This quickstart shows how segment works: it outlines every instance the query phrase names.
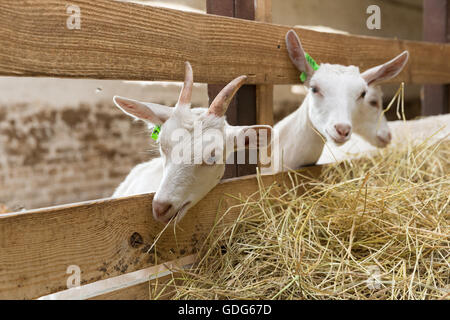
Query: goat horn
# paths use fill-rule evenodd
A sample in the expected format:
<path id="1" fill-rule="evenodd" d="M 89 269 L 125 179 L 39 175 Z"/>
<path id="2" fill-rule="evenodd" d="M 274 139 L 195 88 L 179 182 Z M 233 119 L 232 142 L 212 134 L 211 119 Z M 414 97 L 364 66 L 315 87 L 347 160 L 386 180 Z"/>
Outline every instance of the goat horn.
<path id="1" fill-rule="evenodd" d="M 190 105 L 191 101 L 193 84 L 193 73 L 191 65 L 187 60 L 185 63 L 185 78 L 184 82 L 183 87 L 180 94 L 177 105 Z"/>
<path id="2" fill-rule="evenodd" d="M 232 99 L 241 86 L 246 82 L 247 76 L 244 75 L 236 78 L 226 85 L 219 93 L 213 101 L 210 106 L 208 110 L 208 114 L 213 114 L 219 117 L 223 116 L 226 112 L 229 105 Z"/>

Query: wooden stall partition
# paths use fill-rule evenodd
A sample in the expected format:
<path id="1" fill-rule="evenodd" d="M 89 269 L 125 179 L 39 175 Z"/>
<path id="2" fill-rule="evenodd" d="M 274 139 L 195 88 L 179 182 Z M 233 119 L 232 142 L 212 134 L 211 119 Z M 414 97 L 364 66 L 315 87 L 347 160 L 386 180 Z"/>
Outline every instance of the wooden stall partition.
<path id="1" fill-rule="evenodd" d="M 241 74 L 249 75 L 248 84 L 298 84 L 298 72 L 288 58 L 284 41 L 285 34 L 291 27 L 261 22 L 159 8 L 133 3 L 105 0 L 75 0 L 70 3 L 81 7 L 81 26 L 79 30 L 68 29 L 66 23 L 69 16 L 66 11 L 66 1 L 56 0 L 18 0 L 0 2 L 0 76 L 36 76 L 101 79 L 182 81 L 184 77 L 184 61 L 192 62 L 196 82 L 215 84 L 225 84 Z M 302 40 L 304 48 L 320 62 L 358 65 L 363 70 L 386 61 L 405 50 L 410 50 L 411 59 L 403 72 L 392 81 L 421 84 L 439 84 L 450 83 L 450 44 L 432 43 L 351 35 L 323 33 L 295 27 Z"/>
<path id="2" fill-rule="evenodd" d="M 450 0 L 424 0 L 423 26 L 424 30 L 423 40 L 438 43 L 450 43 Z M 426 116 L 442 114 L 450 112 L 450 84 L 428 84 L 423 86 L 422 115 Z M 448 62 L 450 65 L 450 56 L 447 56 Z"/>

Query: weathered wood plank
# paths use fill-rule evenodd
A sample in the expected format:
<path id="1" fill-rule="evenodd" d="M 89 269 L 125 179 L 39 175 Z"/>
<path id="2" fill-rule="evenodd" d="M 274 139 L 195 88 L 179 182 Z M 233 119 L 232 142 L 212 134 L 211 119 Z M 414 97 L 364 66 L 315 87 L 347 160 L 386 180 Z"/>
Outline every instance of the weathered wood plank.
<path id="1" fill-rule="evenodd" d="M 193 65 L 196 82 L 223 84 L 242 74 L 249 75 L 249 84 L 289 84 L 298 83 L 298 73 L 288 58 L 283 39 L 289 27 L 259 22 L 186 12 L 107 0 L 74 0 L 70 3 L 81 7 L 81 30 L 68 30 L 67 25 L 66 0 L 17 0 L 13 1 L 0 1 L 0 75 L 142 80 L 182 80 L 184 76 L 184 61 L 189 60 Z M 317 61 L 334 63 L 358 65 L 363 70 L 388 60 L 407 48 L 411 53 L 411 60 L 405 70 L 395 81 L 404 81 L 408 83 L 450 83 L 450 45 L 324 33 L 298 28 L 304 47 Z"/>
<path id="2" fill-rule="evenodd" d="M 450 0 L 424 0 L 423 27 L 423 39 L 427 41 L 443 43 L 450 42 L 449 24 L 450 18 Z M 428 116 L 442 114 L 450 112 L 450 85 L 425 85 L 424 88 L 422 104 L 422 115 Z"/>
<path id="3" fill-rule="evenodd" d="M 274 125 L 273 106 L 273 85 L 257 85 L 256 89 L 257 109 L 257 123 L 259 124 Z"/>
<path id="4" fill-rule="evenodd" d="M 262 84 L 260 85 L 256 85 L 256 124 L 262 124 L 269 125 L 273 126 L 274 122 L 273 107 L 273 94 L 274 86 L 271 84 Z M 256 0 L 255 3 L 256 8 L 255 13 L 255 20 L 265 22 L 272 23 L 272 0 Z M 259 161 L 258 165 L 260 168 L 264 166 L 261 165 L 260 159 L 257 160 Z M 271 155 L 271 149 L 269 146 L 268 150 L 268 154 Z"/>
<path id="5" fill-rule="evenodd" d="M 258 124 L 274 125 L 273 110 L 273 85 L 257 85 L 256 90 L 256 94 L 257 112 L 256 116 Z M 255 20 L 265 22 L 272 23 L 272 0 L 256 0 L 255 3 L 256 7 L 255 12 Z"/>
<path id="6" fill-rule="evenodd" d="M 243 126 L 246 125 L 255 125 L 257 120 L 256 118 L 257 114 L 256 89 L 256 85 L 243 85 L 236 95 L 237 117 L 237 122 L 235 125 Z M 245 164 L 236 164 L 237 168 L 236 176 L 244 176 L 254 174 L 256 173 L 257 164 L 251 164 L 246 162 Z M 245 158 L 249 160 L 249 150 L 245 150 Z M 235 163 L 237 163 L 237 154 L 235 157 Z"/>
<path id="7" fill-rule="evenodd" d="M 218 185 L 201 201 L 195 206 L 179 224 L 176 230 L 171 226 L 164 232 L 151 252 L 146 253 L 164 226 L 154 221 L 151 212 L 152 194 L 135 196 L 121 199 L 106 199 L 18 213 L 0 215 L 0 299 L 29 299 L 64 290 L 69 276 L 66 272 L 69 265 L 78 265 L 81 271 L 81 285 L 86 284 L 146 268 L 196 252 L 219 218 L 224 217 L 217 228 L 234 220 L 240 209 L 233 207 L 240 202 L 229 195 L 249 197 L 258 190 L 258 182 L 255 176 L 231 179 Z M 265 184 L 290 182 L 286 173 L 272 176 L 263 176 L 261 181 Z M 322 167 L 311 167 L 300 171 L 313 175 L 318 175 Z"/>
<path id="8" fill-rule="evenodd" d="M 220 16 L 234 17 L 235 13 L 235 0 L 206 0 L 206 10 L 208 14 L 212 14 Z M 238 115 L 237 96 L 241 93 L 239 92 L 235 95 L 230 103 L 226 113 L 227 122 L 232 125 L 238 125 L 239 118 Z M 222 178 L 223 180 L 238 176 L 238 168 L 236 162 L 236 155 L 235 153 L 230 157 L 234 157 L 234 163 L 227 163 L 226 165 L 225 172 Z M 208 84 L 208 89 L 209 103 L 211 104 L 214 99 L 217 95 L 224 87 L 226 83 L 218 85 L 216 84 Z"/>
<path id="9" fill-rule="evenodd" d="M 252 125 L 257 123 L 256 115 L 257 113 L 257 108 L 256 85 L 244 85 L 236 94 L 228 109 L 226 114 L 228 123 L 232 125 Z M 254 20 L 256 12 L 255 4 L 255 0 L 207 0 L 207 12 L 212 14 L 250 20 Z M 256 173 L 256 164 L 237 164 L 237 156 L 234 154 L 235 163 L 226 165 L 225 173 L 223 179 L 240 176 L 250 175 Z M 223 85 L 208 85 L 208 91 L 211 102 L 217 94 L 223 87 Z M 248 157 L 248 151 L 245 156 Z"/>
<path id="10" fill-rule="evenodd" d="M 238 117 L 236 125 L 253 125 L 257 123 L 256 116 L 257 112 L 256 89 L 256 85 L 244 85 L 238 92 L 236 96 L 236 105 Z M 250 20 L 255 20 L 256 11 L 256 4 L 254 0 L 234 0 L 234 17 L 236 18 Z M 249 164 L 237 164 L 237 172 L 236 176 L 244 176 L 254 174 L 256 173 L 257 164 Z M 246 153 L 246 157 L 248 160 L 249 153 L 247 149 Z M 223 0 L 215 0 L 219 2 Z"/>
<path id="11" fill-rule="evenodd" d="M 272 21 L 272 0 L 256 0 L 255 3 L 256 7 L 255 16 L 255 20 L 258 21 L 266 22 L 271 23 Z"/>

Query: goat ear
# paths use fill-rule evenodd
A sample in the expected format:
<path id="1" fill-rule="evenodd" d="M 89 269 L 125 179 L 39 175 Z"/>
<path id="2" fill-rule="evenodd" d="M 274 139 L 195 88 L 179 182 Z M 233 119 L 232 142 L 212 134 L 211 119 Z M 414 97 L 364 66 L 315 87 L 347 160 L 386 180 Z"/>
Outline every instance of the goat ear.
<path id="1" fill-rule="evenodd" d="M 304 83 L 307 85 L 314 72 L 313 68 L 308 64 L 305 55 L 305 53 L 302 47 L 301 42 L 295 31 L 291 29 L 287 33 L 285 39 L 288 53 L 290 58 L 292 62 L 300 72 L 305 72 L 307 75 L 307 79 Z"/>
<path id="2" fill-rule="evenodd" d="M 228 138 L 234 139 L 236 137 L 238 142 L 235 146 L 235 151 L 245 149 L 251 149 L 262 148 L 270 146 L 272 138 L 272 127 L 267 125 L 255 125 L 251 126 L 232 126 L 230 134 Z"/>
<path id="3" fill-rule="evenodd" d="M 144 103 L 139 101 L 126 98 L 118 96 L 114 96 L 113 100 L 117 107 L 122 110 L 126 114 L 131 116 L 136 119 L 138 119 L 158 125 L 163 124 L 171 115 L 173 111 L 173 108 L 161 105 L 149 103 Z"/>
<path id="4" fill-rule="evenodd" d="M 362 78 L 366 81 L 368 85 L 375 85 L 379 83 L 393 78 L 397 76 L 403 69 L 407 63 L 409 56 L 409 51 L 405 51 L 390 61 L 386 63 L 369 69 L 362 73 Z"/>

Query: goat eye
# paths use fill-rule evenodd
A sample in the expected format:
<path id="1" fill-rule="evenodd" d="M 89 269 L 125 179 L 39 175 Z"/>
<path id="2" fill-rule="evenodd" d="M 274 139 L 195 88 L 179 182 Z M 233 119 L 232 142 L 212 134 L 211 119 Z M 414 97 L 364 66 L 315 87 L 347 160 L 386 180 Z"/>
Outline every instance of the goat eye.
<path id="1" fill-rule="evenodd" d="M 363 91 L 360 96 L 360 98 L 364 99 L 365 97 L 367 92 L 365 91 Z"/>
<path id="2" fill-rule="evenodd" d="M 316 94 L 317 93 L 319 93 L 319 89 L 315 86 L 312 86 L 311 88 L 312 92 Z"/>
<path id="3" fill-rule="evenodd" d="M 373 107 L 378 107 L 378 102 L 374 100 L 372 101 L 370 101 L 370 105 Z"/>

